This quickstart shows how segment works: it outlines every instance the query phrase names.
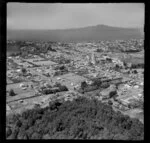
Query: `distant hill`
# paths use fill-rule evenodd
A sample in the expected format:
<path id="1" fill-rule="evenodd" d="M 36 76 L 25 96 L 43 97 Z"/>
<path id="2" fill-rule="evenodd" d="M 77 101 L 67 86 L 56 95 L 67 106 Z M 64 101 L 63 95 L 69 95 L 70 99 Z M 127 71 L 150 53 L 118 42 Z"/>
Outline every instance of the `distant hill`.
<path id="1" fill-rule="evenodd" d="M 70 42 L 76 42 L 89 41 L 112 40 L 119 40 L 117 39 L 123 40 L 134 39 L 138 39 L 142 38 L 144 34 L 141 31 L 141 29 L 135 28 L 128 28 L 112 27 L 104 25 L 98 25 L 96 26 L 92 26 L 81 28 L 68 29 L 52 30 L 11 30 L 7 30 L 7 39 L 10 40 L 27 40 L 46 41 L 51 41 Z"/>

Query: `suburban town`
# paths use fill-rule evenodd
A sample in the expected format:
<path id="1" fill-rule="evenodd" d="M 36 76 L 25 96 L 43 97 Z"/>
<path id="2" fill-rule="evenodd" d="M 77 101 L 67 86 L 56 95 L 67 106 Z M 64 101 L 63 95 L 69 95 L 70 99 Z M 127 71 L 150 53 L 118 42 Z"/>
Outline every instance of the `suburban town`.
<path id="1" fill-rule="evenodd" d="M 134 118 L 138 118 L 143 123 L 143 85 L 144 63 L 144 51 L 143 40 L 131 40 L 129 41 L 121 41 L 93 43 L 45 43 L 24 42 L 20 43 L 24 45 L 20 50 L 25 50 L 24 55 L 16 55 L 8 56 L 7 61 L 7 114 L 14 113 L 19 113 L 27 109 L 37 106 L 46 107 L 51 100 L 59 99 L 72 100 L 80 96 L 85 96 L 91 98 L 95 98 L 112 106 L 114 110 L 118 110 Z M 45 55 L 45 53 L 34 54 L 34 50 L 40 46 L 44 48 L 47 47 L 48 51 Z M 12 41 L 8 41 L 8 46 L 16 46 L 18 42 Z M 125 47 L 131 47 L 128 49 Z"/>
<path id="2" fill-rule="evenodd" d="M 140 141 L 146 138 L 144 129 L 146 123 L 144 111 L 144 98 L 145 48 L 145 29 L 144 25 L 145 19 L 144 15 L 145 3 L 57 3 L 15 3 L 9 2 L 7 5 L 7 23 L 6 62 L 6 84 L 6 105 L 6 111 L 4 127 L 2 138 L 4 140 L 30 140 L 34 139 L 39 140 L 62 140 L 117 140 Z"/>

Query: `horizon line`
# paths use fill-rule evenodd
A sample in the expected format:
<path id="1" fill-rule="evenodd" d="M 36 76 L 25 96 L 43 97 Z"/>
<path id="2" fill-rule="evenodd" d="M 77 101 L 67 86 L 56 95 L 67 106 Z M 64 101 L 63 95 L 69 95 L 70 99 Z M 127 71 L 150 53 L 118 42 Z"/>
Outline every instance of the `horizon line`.
<path id="1" fill-rule="evenodd" d="M 50 28 L 44 29 L 36 29 L 30 28 L 32 29 L 28 28 L 30 29 L 26 28 L 28 29 L 25 28 L 23 29 L 11 28 L 7 28 L 7 30 L 64 30 L 77 29 L 90 27 L 103 26 L 109 27 L 120 28 L 127 28 L 131 29 L 129 28 L 138 29 L 143 29 L 144 31 L 144 26 L 141 26 L 137 27 L 139 26 L 131 27 L 126 27 L 114 26 L 102 24 L 98 24 L 96 25 L 92 25 L 81 27 L 74 27 L 70 28 L 56 29 L 48 29 Z"/>

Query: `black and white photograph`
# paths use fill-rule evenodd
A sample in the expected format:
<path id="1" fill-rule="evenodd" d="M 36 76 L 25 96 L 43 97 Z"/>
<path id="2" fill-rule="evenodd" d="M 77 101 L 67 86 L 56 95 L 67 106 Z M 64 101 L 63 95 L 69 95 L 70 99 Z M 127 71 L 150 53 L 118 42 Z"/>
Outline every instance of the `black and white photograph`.
<path id="1" fill-rule="evenodd" d="M 6 46 L 6 140 L 10 140 L 14 139 L 19 140 L 57 140 L 61 139 L 70 140 L 125 140 L 130 141 L 135 140 L 140 141 L 144 140 L 144 43 L 145 7 L 144 3 L 36 3 L 14 2 L 8 2 L 6 20 L 7 21 Z"/>

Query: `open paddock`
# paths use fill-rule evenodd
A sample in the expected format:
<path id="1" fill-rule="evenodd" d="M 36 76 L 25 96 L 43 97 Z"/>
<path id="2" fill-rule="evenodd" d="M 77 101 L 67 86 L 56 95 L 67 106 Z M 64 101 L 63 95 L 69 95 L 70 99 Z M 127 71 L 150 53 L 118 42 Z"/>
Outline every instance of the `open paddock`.
<path id="1" fill-rule="evenodd" d="M 28 62 L 33 62 L 37 61 L 44 60 L 44 58 L 39 57 L 37 58 L 29 58 L 24 60 Z"/>
<path id="2" fill-rule="evenodd" d="M 20 100 L 8 103 L 8 104 L 11 108 L 13 110 L 10 110 L 15 112 L 13 113 L 20 113 L 28 109 L 32 109 L 35 105 L 35 103 L 40 104 L 41 104 L 41 107 L 44 107 L 49 105 L 50 99 L 50 98 L 54 98 L 52 97 L 56 95 L 54 94 L 47 94 L 49 95 L 36 96 L 32 96 L 34 97 L 24 99 L 22 103 L 19 101 L 23 100 L 21 98 Z M 59 93 L 60 97 L 61 97 L 67 92 L 61 92 Z M 13 112 L 7 111 L 7 114 L 9 114 Z"/>
<path id="3" fill-rule="evenodd" d="M 136 96 L 144 90 L 140 88 L 141 89 L 139 89 L 132 88 L 128 90 L 125 92 L 121 94 L 123 95 L 120 95 L 121 91 L 119 94 L 119 97 L 117 97 L 123 100 L 126 100 L 131 98 L 138 97 Z"/>
<path id="4" fill-rule="evenodd" d="M 137 108 L 133 109 L 132 109 L 124 112 L 125 115 L 128 115 L 132 118 L 136 118 L 139 119 L 143 124 L 144 119 L 144 115 L 142 110 Z"/>
<path id="5" fill-rule="evenodd" d="M 20 94 L 32 91 L 34 90 L 30 88 L 30 85 L 31 84 L 33 83 L 29 82 L 23 82 L 24 84 L 28 84 L 29 86 L 28 88 L 27 86 L 27 89 L 23 90 L 21 86 L 20 88 L 20 85 L 21 83 L 9 84 L 9 86 L 8 84 L 6 88 L 7 90 L 8 91 L 12 89 L 14 90 L 14 91 L 17 95 L 15 96 L 18 96 Z"/>
<path id="6" fill-rule="evenodd" d="M 56 77 L 52 80 L 55 81 L 62 83 L 61 84 L 65 85 L 69 88 L 72 89 L 74 85 L 80 84 L 81 82 L 86 80 L 87 79 L 83 77 L 75 74 L 73 73 L 69 73 L 67 74 L 66 74 L 59 76 L 61 79 L 59 80 L 57 80 L 58 77 Z"/>
<path id="7" fill-rule="evenodd" d="M 17 96 L 8 96 L 6 100 L 7 103 L 20 100 L 32 97 L 32 95 L 33 97 L 35 92 L 32 90 L 33 91 L 23 93 L 21 94 L 15 95 Z"/>
<path id="8" fill-rule="evenodd" d="M 57 63 L 50 61 L 38 61 L 36 62 L 31 62 L 34 64 L 40 66 L 45 65 L 45 66 L 49 65 L 53 65 L 57 64 Z"/>
<path id="9" fill-rule="evenodd" d="M 13 84 L 13 81 L 8 78 L 7 79 L 7 86 L 9 84 Z"/>

